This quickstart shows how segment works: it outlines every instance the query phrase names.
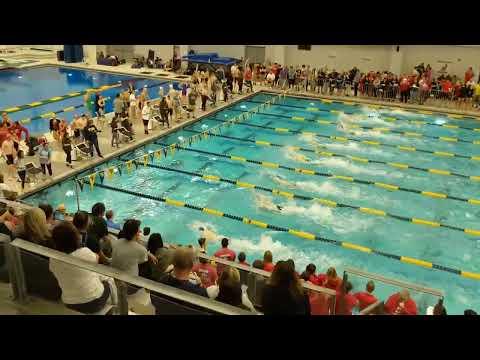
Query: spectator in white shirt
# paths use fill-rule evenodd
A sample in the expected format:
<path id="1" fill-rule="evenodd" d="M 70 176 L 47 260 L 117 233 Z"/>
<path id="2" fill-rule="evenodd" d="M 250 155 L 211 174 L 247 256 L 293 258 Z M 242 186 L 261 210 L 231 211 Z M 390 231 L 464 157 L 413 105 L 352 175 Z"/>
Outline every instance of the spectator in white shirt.
<path id="1" fill-rule="evenodd" d="M 80 312 L 90 314 L 100 311 L 115 292 L 113 283 L 108 281 L 108 278 L 96 273 L 51 258 L 49 266 L 50 270 L 55 276 L 62 291 L 62 301 L 67 307 Z M 55 249 L 85 261 L 93 263 L 98 263 L 98 255 L 94 253 L 87 247 L 81 247 L 80 242 L 81 237 L 74 225 L 69 222 L 63 221 L 52 230 L 52 237 Z M 114 303 L 116 299 L 112 299 Z"/>
<path id="2" fill-rule="evenodd" d="M 142 109 L 142 117 L 144 128 L 144 132 L 147 136 L 149 134 L 148 129 L 149 122 L 150 120 L 151 110 L 150 106 L 149 101 L 146 101 Z"/>
<path id="3" fill-rule="evenodd" d="M 130 112 L 129 116 L 132 122 L 133 121 L 136 119 L 136 113 L 137 103 L 134 91 L 132 90 L 130 93 L 129 97 L 129 101 L 130 109 L 129 107 Z"/>

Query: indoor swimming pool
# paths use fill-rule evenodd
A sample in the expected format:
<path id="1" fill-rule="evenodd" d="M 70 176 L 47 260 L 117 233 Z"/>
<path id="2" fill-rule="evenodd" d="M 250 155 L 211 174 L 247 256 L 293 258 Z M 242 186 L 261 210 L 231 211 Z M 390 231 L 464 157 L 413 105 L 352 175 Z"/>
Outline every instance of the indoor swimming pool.
<path id="1" fill-rule="evenodd" d="M 6 112 L 13 121 L 21 121 L 33 135 L 40 135 L 49 131 L 49 120 L 52 112 L 57 113 L 57 118 L 65 118 L 69 123 L 75 114 L 79 115 L 88 112 L 84 105 L 83 93 L 85 89 L 100 89 L 102 94 L 106 99 L 106 112 L 111 112 L 113 107 L 113 100 L 120 89 L 124 90 L 128 83 L 133 83 L 135 89 L 141 89 L 147 85 L 149 97 L 154 98 L 158 97 L 159 87 L 163 86 L 166 94 L 171 81 L 166 80 L 137 77 L 100 71 L 96 71 L 57 66 L 40 66 L 23 69 L 5 70 L 0 71 L 0 112 Z M 178 89 L 178 83 L 174 82 L 174 87 Z"/>
<path id="2" fill-rule="evenodd" d="M 480 254 L 480 169 L 479 120 L 388 108 L 370 107 L 366 105 L 317 99 L 286 97 L 248 118 L 165 156 L 153 156 L 157 150 L 213 128 L 271 99 L 275 95 L 259 93 L 204 118 L 197 122 L 106 164 L 105 168 L 123 164 L 113 175 L 94 179 L 98 185 L 91 188 L 87 180 L 79 196 L 80 209 L 88 210 L 99 200 L 115 212 L 116 221 L 134 217 L 161 234 L 165 242 L 196 245 L 200 226 L 207 227 L 221 236 L 230 237 L 232 250 L 245 252 L 249 263 L 263 256 L 264 250 L 272 250 L 275 260 L 293 258 L 299 272 L 313 262 L 321 272 L 334 265 L 340 274 L 345 267 L 352 267 L 444 291 L 448 314 L 461 314 L 465 308 L 480 308 L 480 265 L 478 261 Z M 47 202 L 55 206 L 63 202 L 71 213 L 77 210 L 74 180 L 67 180 L 24 199 L 31 204 Z M 146 164 L 140 162 L 129 171 L 124 163 L 145 153 L 151 153 Z M 394 290 L 378 286 L 378 297 L 386 297 Z M 417 299 L 423 311 L 432 299 Z M 210 255 L 220 246 L 219 242 L 208 245 Z M 172 198 L 169 205 L 151 197 Z M 353 291 L 361 291 L 365 283 L 357 282 Z M 246 223 L 245 218 L 257 220 L 256 227 Z M 316 235 L 314 240 L 305 238 L 304 233 Z M 275 227 L 294 231 L 276 231 Z M 212 211 L 195 211 L 206 207 Z M 87 176 L 91 171 L 77 176 Z M 183 202 L 194 207 L 182 206 Z"/>

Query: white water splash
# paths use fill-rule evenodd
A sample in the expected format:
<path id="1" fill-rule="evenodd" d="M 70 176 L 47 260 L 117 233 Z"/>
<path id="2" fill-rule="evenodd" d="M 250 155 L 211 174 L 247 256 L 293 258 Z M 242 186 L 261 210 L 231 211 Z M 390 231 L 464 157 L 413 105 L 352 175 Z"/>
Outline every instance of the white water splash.
<path id="1" fill-rule="evenodd" d="M 245 252 L 248 256 L 252 256 L 252 254 L 258 254 L 259 258 L 263 255 L 264 251 L 269 250 L 272 252 L 275 262 L 282 260 L 294 259 L 297 271 L 301 272 L 309 262 L 317 264 L 322 271 L 324 267 L 331 266 L 338 267 L 342 264 L 339 259 L 331 257 L 322 252 L 311 252 L 305 253 L 304 251 L 298 250 L 292 247 L 288 247 L 277 240 L 273 240 L 272 236 L 268 235 L 265 233 L 260 236 L 260 241 L 256 241 L 248 238 L 231 238 L 231 248 L 238 252 Z M 253 258 L 249 258 L 250 262 L 253 262 Z"/>
<path id="2" fill-rule="evenodd" d="M 362 174 L 376 176 L 387 176 L 397 178 L 403 177 L 403 174 L 393 171 L 374 169 L 364 166 L 359 166 L 343 158 L 330 157 L 310 162 L 310 164 L 318 165 L 330 168 L 342 169 L 354 174 Z"/>
<path id="3" fill-rule="evenodd" d="M 214 224 L 208 222 L 204 222 L 196 220 L 188 225 L 189 228 L 195 233 L 199 236 L 204 236 L 207 240 L 209 242 L 213 242 L 217 241 L 224 236 L 222 236 L 218 235 L 218 231 Z M 205 229 L 204 231 L 200 231 L 199 228 L 201 228 Z"/>
<path id="4" fill-rule="evenodd" d="M 337 214 L 331 208 L 315 203 L 307 207 L 299 206 L 294 202 L 290 202 L 286 205 L 284 205 L 281 211 L 283 215 L 295 215 L 308 218 L 320 225 L 327 226 L 331 228 L 335 232 L 341 234 L 345 234 L 353 232 L 364 231 L 371 227 L 374 221 L 375 220 L 365 218 L 352 214 L 344 217 Z"/>
<path id="5" fill-rule="evenodd" d="M 300 189 L 314 193 L 330 196 L 342 197 L 354 199 L 361 199 L 361 192 L 358 188 L 354 188 L 346 189 L 338 187 L 334 184 L 328 181 L 319 184 L 319 183 L 312 182 L 296 182 L 296 186 Z"/>

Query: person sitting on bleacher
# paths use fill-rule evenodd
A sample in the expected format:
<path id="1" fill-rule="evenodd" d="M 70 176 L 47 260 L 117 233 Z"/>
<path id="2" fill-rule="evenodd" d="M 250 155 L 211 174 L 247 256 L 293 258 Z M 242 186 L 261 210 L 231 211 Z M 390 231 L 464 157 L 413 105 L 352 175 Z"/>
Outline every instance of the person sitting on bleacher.
<path id="1" fill-rule="evenodd" d="M 198 275 L 201 280 L 201 283 L 204 288 L 207 288 L 216 284 L 218 277 L 215 267 L 211 265 L 207 259 L 200 257 L 199 262 L 194 265 L 192 271 Z"/>
<path id="2" fill-rule="evenodd" d="M 45 213 L 42 209 L 38 208 L 30 208 L 24 215 L 23 219 L 23 223 L 16 227 L 14 231 L 14 236 L 40 245 L 48 247 L 53 248 L 51 234 Z"/>
<path id="3" fill-rule="evenodd" d="M 111 290 L 107 278 L 97 273 L 92 272 L 51 258 L 49 267 L 51 272 L 54 274 L 62 290 L 62 302 L 69 308 L 82 313 L 90 314 L 98 312 L 105 307 L 111 295 Z M 80 234 L 73 224 L 69 222 L 63 221 L 52 230 L 52 237 L 55 249 L 85 261 L 93 263 L 98 263 L 98 255 L 93 252 L 87 247 L 82 247 L 80 242 L 81 238 Z"/>
<path id="4" fill-rule="evenodd" d="M 190 276 L 193 266 L 193 253 L 189 248 L 181 247 L 176 249 L 173 256 L 173 270 L 161 282 L 167 285 L 186 291 L 205 297 L 208 297 L 206 289 L 200 286 L 200 282 L 195 284 L 190 280 Z"/>
<path id="5" fill-rule="evenodd" d="M 207 292 L 210 298 L 229 305 L 236 306 L 249 311 L 255 312 L 255 309 L 246 292 L 243 292 L 240 281 L 240 273 L 235 267 L 226 267 L 222 273 L 219 280 L 218 285 L 213 285 L 207 288 Z"/>

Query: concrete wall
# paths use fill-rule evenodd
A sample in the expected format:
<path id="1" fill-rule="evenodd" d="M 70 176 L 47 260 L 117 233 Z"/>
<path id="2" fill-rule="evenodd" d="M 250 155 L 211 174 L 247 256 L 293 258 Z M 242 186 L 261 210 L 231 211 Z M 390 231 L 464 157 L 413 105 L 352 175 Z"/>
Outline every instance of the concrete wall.
<path id="1" fill-rule="evenodd" d="M 475 80 L 478 79 L 480 64 L 480 47 L 476 46 L 441 45 L 412 45 L 408 46 L 401 46 L 404 52 L 404 59 L 402 67 L 402 71 L 407 72 L 411 72 L 415 66 L 422 62 L 426 65 L 431 64 L 434 73 L 445 64 L 440 61 L 449 61 L 447 71 L 451 74 L 455 74 L 463 77 L 465 72 L 469 66 L 472 66 L 475 74 Z"/>
<path id="2" fill-rule="evenodd" d="M 245 45 L 190 45 L 190 48 L 197 52 L 214 52 L 218 53 L 222 57 L 231 57 L 240 59 L 245 56 Z"/>
<path id="3" fill-rule="evenodd" d="M 285 51 L 286 53 L 285 60 L 287 64 L 297 65 L 308 64 L 318 68 L 327 65 L 329 69 L 336 69 L 337 71 L 348 70 L 355 66 L 359 67 L 362 71 L 375 70 L 389 70 L 392 46 L 376 46 L 368 45 L 364 46 L 330 45 L 312 45 L 310 51 L 301 50 L 295 45 L 287 45 Z"/>
<path id="4" fill-rule="evenodd" d="M 151 48 L 155 53 L 155 57 L 159 57 L 165 62 L 173 58 L 173 46 L 175 45 L 135 45 L 134 49 L 134 53 L 137 55 L 146 57 L 148 56 L 148 52 Z"/>

